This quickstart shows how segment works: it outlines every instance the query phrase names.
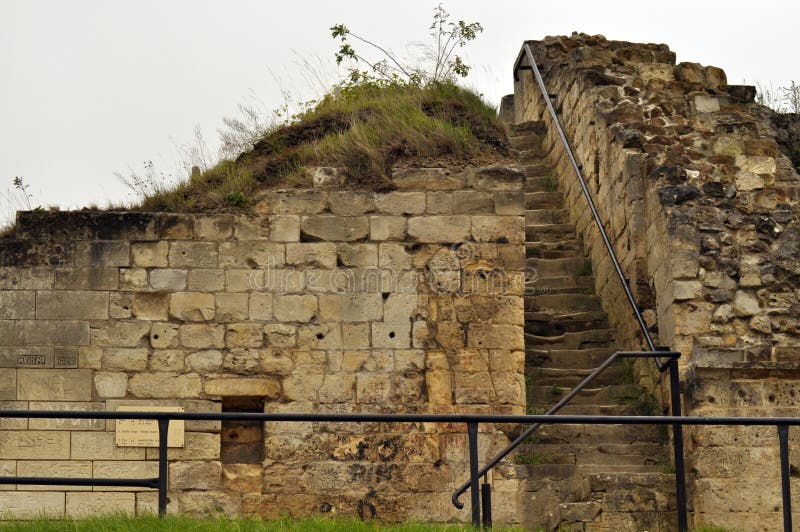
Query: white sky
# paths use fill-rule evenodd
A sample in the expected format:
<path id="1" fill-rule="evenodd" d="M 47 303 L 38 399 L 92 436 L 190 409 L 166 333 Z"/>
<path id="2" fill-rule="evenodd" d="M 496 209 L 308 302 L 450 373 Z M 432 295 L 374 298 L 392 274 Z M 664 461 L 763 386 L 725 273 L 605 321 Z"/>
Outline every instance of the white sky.
<path id="1" fill-rule="evenodd" d="M 222 116 L 235 116 L 237 105 L 257 96 L 266 110 L 283 104 L 282 90 L 291 92 L 297 101 L 317 96 L 320 84 L 309 81 L 310 71 L 299 64 L 303 55 L 324 66 L 324 79 L 336 75 L 332 57 L 336 46 L 327 28 L 339 22 L 401 53 L 407 43 L 427 40 L 434 1 L 407 0 L 403 2 L 310 0 L 277 2 L 236 0 L 0 0 L 0 195 L 0 220 L 6 216 L 13 176 L 22 176 L 34 195 L 34 203 L 69 208 L 129 199 L 128 191 L 113 175 L 115 171 L 142 170 L 143 161 L 151 160 L 169 172 L 179 165 L 175 146 L 192 141 L 194 127 L 201 127 L 210 146 L 215 147 Z M 578 31 L 603 34 L 610 39 L 667 43 L 681 61 L 692 61 L 724 67 L 730 82 L 757 81 L 778 86 L 800 78 L 798 26 L 800 3 L 790 0 L 702 1 L 452 0 L 444 5 L 454 18 L 481 22 L 486 31 L 463 51 L 474 72 L 467 81 L 494 103 L 512 90 L 511 67 L 523 40 Z"/>

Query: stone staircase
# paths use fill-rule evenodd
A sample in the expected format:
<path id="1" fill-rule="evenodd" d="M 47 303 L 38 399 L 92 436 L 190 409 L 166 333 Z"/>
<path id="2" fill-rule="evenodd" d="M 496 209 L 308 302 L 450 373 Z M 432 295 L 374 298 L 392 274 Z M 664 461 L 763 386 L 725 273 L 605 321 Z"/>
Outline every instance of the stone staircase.
<path id="1" fill-rule="evenodd" d="M 665 429 L 651 426 L 598 425 L 543 425 L 517 452 L 512 464 L 503 465 L 499 476 L 518 479 L 526 513 L 521 522 L 527 527 L 549 530 L 674 530 L 676 526 L 674 484 Z M 531 415 L 545 412 L 615 351 L 615 334 L 595 292 L 592 266 L 570 221 L 557 181 L 541 147 L 543 128 L 541 123 L 528 123 L 515 127 L 511 140 L 527 173 L 525 204 L 528 277 L 526 286 L 525 307 L 527 409 Z M 607 370 L 559 412 L 565 414 L 608 415 L 649 415 L 655 407 L 652 397 L 634 384 L 630 367 L 621 362 Z"/>

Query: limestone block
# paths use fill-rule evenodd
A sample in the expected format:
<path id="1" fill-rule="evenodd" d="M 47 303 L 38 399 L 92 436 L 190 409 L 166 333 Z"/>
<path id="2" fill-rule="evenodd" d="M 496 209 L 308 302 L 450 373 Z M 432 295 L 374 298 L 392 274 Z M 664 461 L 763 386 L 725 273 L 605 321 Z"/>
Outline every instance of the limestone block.
<path id="1" fill-rule="evenodd" d="M 735 159 L 735 163 L 742 171 L 756 174 L 769 175 L 775 174 L 777 167 L 775 158 L 764 156 L 757 156 L 737 155 Z"/>
<path id="2" fill-rule="evenodd" d="M 497 401 L 501 404 L 521 405 L 525 405 L 525 382 L 524 375 L 519 372 L 506 371 L 504 372 L 495 372 L 491 373 L 492 382 Z"/>
<path id="3" fill-rule="evenodd" d="M 184 515 L 198 517 L 207 517 L 213 515 L 240 515 L 242 507 L 242 498 L 240 494 L 208 491 L 186 491 L 179 493 L 177 497 L 181 513 Z"/>
<path id="4" fill-rule="evenodd" d="M 133 295 L 132 306 L 132 315 L 139 320 L 151 320 L 155 321 L 168 319 L 168 315 L 170 300 L 169 295 L 164 293 L 137 293 Z"/>
<path id="5" fill-rule="evenodd" d="M 448 190 L 459 189 L 463 187 L 463 177 L 459 172 L 446 168 L 432 168 L 416 167 L 414 168 L 400 168 L 392 170 L 392 183 L 396 186 L 398 190 Z"/>
<path id="6" fill-rule="evenodd" d="M 79 267 L 88 266 L 88 267 L 121 266 L 125 267 L 130 266 L 130 243 L 123 241 L 81 241 L 75 243 L 75 264 Z"/>
<path id="7" fill-rule="evenodd" d="M 0 456 L 7 460 L 68 460 L 70 452 L 70 431 L 38 431 L 26 430 L 24 431 L 0 431 Z M 4 492 L 0 492 L 1 497 Z"/>
<path id="8" fill-rule="evenodd" d="M 317 393 L 324 380 L 324 369 L 313 367 L 302 367 L 283 379 L 282 383 L 283 391 L 283 397 L 289 401 L 316 401 L 317 397 Z"/>
<path id="9" fill-rule="evenodd" d="M 239 321 L 248 319 L 248 303 L 251 296 L 245 293 L 221 293 L 216 295 L 216 321 Z"/>
<path id="10" fill-rule="evenodd" d="M 322 384 L 318 392 L 318 400 L 322 403 L 349 403 L 353 401 L 355 396 L 355 390 L 356 376 L 351 374 L 347 375 L 338 374 L 336 375 L 326 375 Z"/>
<path id="11" fill-rule="evenodd" d="M 265 349 L 261 351 L 261 371 L 265 373 L 279 375 L 289 375 L 294 369 L 294 362 L 287 354 L 279 350 L 273 349 Z"/>
<path id="12" fill-rule="evenodd" d="M 317 297 L 313 295 L 283 295 L 279 294 L 274 297 L 274 316 L 278 321 L 287 322 L 307 322 L 312 320 L 318 310 Z"/>
<path id="13" fill-rule="evenodd" d="M 251 320 L 267 321 L 272 319 L 273 315 L 273 295 L 270 293 L 253 293 L 249 295 L 249 314 Z M 220 314 L 219 307 L 218 309 L 218 315 Z"/>
<path id="14" fill-rule="evenodd" d="M 194 238 L 194 223 L 195 217 L 191 215 L 173 214 L 167 214 L 165 213 L 160 215 L 157 222 L 158 228 L 158 235 L 160 239 L 179 240 L 190 240 Z"/>
<path id="15" fill-rule="evenodd" d="M 234 239 L 240 241 L 249 241 L 268 240 L 269 232 L 268 222 L 266 218 L 254 218 L 250 216 L 244 215 L 235 217 L 234 235 Z"/>
<path id="16" fill-rule="evenodd" d="M 36 295 L 36 319 L 107 319 L 109 310 L 109 293 L 102 291 L 38 291 Z"/>
<path id="17" fill-rule="evenodd" d="M 199 397 L 202 387 L 200 376 L 193 373 L 180 375 L 169 373 L 158 373 L 146 374 L 142 373 L 133 375 L 129 381 L 129 390 L 134 396 L 142 398 L 188 398 Z"/>
<path id="18" fill-rule="evenodd" d="M 741 317 L 750 316 L 756 314 L 760 311 L 760 305 L 756 296 L 748 292 L 739 289 L 736 293 L 733 304 L 734 311 L 737 317 Z"/>
<path id="19" fill-rule="evenodd" d="M 185 351 L 174 349 L 156 349 L 151 354 L 149 358 L 149 369 L 152 371 L 179 372 L 183 370 L 185 365 Z"/>
<path id="20" fill-rule="evenodd" d="M 335 268 L 337 265 L 336 259 L 337 255 L 336 245 L 332 243 L 291 243 L 286 245 L 286 263 L 290 265 L 301 266 L 313 266 L 321 268 Z"/>
<path id="21" fill-rule="evenodd" d="M 383 373 L 362 373 L 357 375 L 356 390 L 358 404 L 384 404 L 388 401 L 391 390 L 391 380 L 390 375 Z"/>
<path id="22" fill-rule="evenodd" d="M 216 268 L 218 265 L 218 252 L 216 243 L 204 242 L 197 242 L 175 241 L 170 243 L 168 258 L 169 266 L 173 268 Z"/>
<path id="23" fill-rule="evenodd" d="M 212 241 L 225 240 L 231 237 L 233 233 L 234 223 L 233 217 L 228 215 L 203 215 L 195 218 L 194 229 L 197 240 L 210 240 Z"/>
<path id="24" fill-rule="evenodd" d="M 84 432 L 70 431 L 71 441 L 71 453 L 70 458 L 73 460 L 145 460 L 145 449 L 134 447 L 120 447 L 116 445 L 114 432 Z M 172 457 L 174 450 L 170 450 L 170 457 Z"/>
<path id="25" fill-rule="evenodd" d="M 89 323 L 84 321 L 58 320 L 0 320 L 0 345 L 39 345 L 43 344 L 72 345 L 88 345 L 90 338 Z"/>
<path id="26" fill-rule="evenodd" d="M 394 352 L 394 370 L 400 372 L 417 372 L 425 369 L 425 352 L 421 349 L 413 349 L 411 350 L 399 350 Z"/>
<path id="27" fill-rule="evenodd" d="M 453 214 L 453 193 L 448 191 L 446 192 L 428 192 L 426 195 L 426 214 Z"/>
<path id="28" fill-rule="evenodd" d="M 686 281 L 677 280 L 673 282 L 673 296 L 675 300 L 687 300 L 699 298 L 702 294 L 703 287 L 701 282 L 696 280 Z"/>
<path id="29" fill-rule="evenodd" d="M 297 343 L 297 334 L 295 326 L 283 324 L 270 324 L 264 326 L 265 345 L 269 347 L 281 348 L 294 347 Z"/>
<path id="30" fill-rule="evenodd" d="M 150 324 L 146 322 L 128 321 L 110 322 L 109 326 L 105 328 L 91 329 L 91 343 L 96 346 L 133 347 L 141 345 L 150 331 Z"/>
<path id="31" fill-rule="evenodd" d="M 28 428 L 32 430 L 103 430 L 105 425 L 105 421 L 98 419 L 55 419 L 41 418 L 41 419 L 30 419 Z M 105 405 L 101 402 L 70 402 L 66 403 L 61 401 L 30 401 L 27 406 L 32 410 L 49 410 L 56 411 L 73 410 L 86 412 L 99 411 L 105 410 Z"/>
<path id="32" fill-rule="evenodd" d="M 383 306 L 382 295 L 379 293 L 349 293 L 342 296 L 342 320 L 346 322 L 363 322 L 382 319 L 383 313 Z"/>
<path id="33" fill-rule="evenodd" d="M 264 470 L 262 464 L 224 464 L 222 467 L 222 481 L 223 487 L 227 490 L 239 493 L 260 493 L 262 489 Z"/>
<path id="34" fill-rule="evenodd" d="M 453 191 L 453 212 L 456 214 L 487 214 L 494 213 L 495 209 L 494 195 L 489 192 L 471 190 Z"/>
<path id="35" fill-rule="evenodd" d="M 486 404 L 490 402 L 494 394 L 491 378 L 488 372 L 469 373 L 461 372 L 455 372 L 454 376 L 455 384 L 455 400 L 457 404 Z"/>
<path id="36" fill-rule="evenodd" d="M 63 518 L 65 510 L 65 492 L 61 492 L 1 491 L 0 496 L 0 508 L 3 508 L 3 513 L 6 518 L 27 519 L 39 519 L 45 516 L 52 518 Z"/>
<path id="37" fill-rule="evenodd" d="M 181 343 L 184 347 L 197 349 L 216 348 L 224 348 L 224 327 L 218 325 L 202 324 L 187 324 L 180 327 Z"/>
<path id="38" fill-rule="evenodd" d="M 228 348 L 237 347 L 247 347 L 254 348 L 263 346 L 263 336 L 262 325 L 258 323 L 252 323 L 244 322 L 242 323 L 231 323 L 226 326 L 226 344 Z"/>
<path id="39" fill-rule="evenodd" d="M 374 198 L 376 210 L 380 212 L 395 215 L 411 215 L 424 213 L 426 206 L 426 196 L 425 192 L 389 192 L 389 193 L 377 193 Z"/>
<path id="40" fill-rule="evenodd" d="M 31 291 L 11 290 L 4 290 L 0 292 L 0 319 L 33 319 L 35 316 L 35 292 Z"/>
<path id="41" fill-rule="evenodd" d="M 635 65 L 638 74 L 642 81 L 646 83 L 652 80 L 672 81 L 674 78 L 673 65 L 665 63 L 640 63 Z"/>
<path id="42" fill-rule="evenodd" d="M 222 352 L 218 350 L 205 350 L 201 351 L 197 351 L 186 356 L 185 359 L 185 363 L 188 369 L 202 374 L 205 373 L 211 373 L 219 371 L 221 367 L 223 358 Z"/>
<path id="43" fill-rule="evenodd" d="M 93 478 L 152 478 L 158 476 L 158 461 L 135 461 L 131 460 L 121 461 L 114 460 L 110 461 L 103 461 L 95 460 L 93 464 Z M 130 490 L 130 488 L 118 487 L 106 487 L 103 491 L 114 492 L 125 492 Z"/>
<path id="44" fill-rule="evenodd" d="M 196 292 L 180 292 L 170 295 L 170 316 L 176 319 L 184 321 L 207 321 L 213 319 L 215 314 L 215 298 L 213 294 Z"/>
<path id="45" fill-rule="evenodd" d="M 370 230 L 369 239 L 375 241 L 392 240 L 401 241 L 405 238 L 406 222 L 406 218 L 402 216 L 371 216 L 369 220 L 370 226 Z"/>
<path id="46" fill-rule="evenodd" d="M 715 308 L 714 304 L 701 302 L 677 304 L 672 305 L 674 316 L 675 330 L 680 334 L 688 335 L 699 334 L 705 334 L 709 330 L 712 314 Z"/>
<path id="47" fill-rule="evenodd" d="M 370 328 L 369 323 L 342 323 L 342 329 L 343 349 L 368 349 L 370 346 Z"/>
<path id="48" fill-rule="evenodd" d="M 472 235 L 476 242 L 499 242 L 520 244 L 525 242 L 525 221 L 523 217 L 517 216 L 507 216 L 503 217 L 495 216 L 472 216 Z"/>
<path id="49" fill-rule="evenodd" d="M 302 349 L 341 349 L 342 342 L 341 333 L 341 326 L 337 323 L 325 323 L 321 324 L 310 324 L 298 326 L 297 346 Z"/>
<path id="50" fill-rule="evenodd" d="M 95 388 L 98 397 L 102 399 L 124 397 L 127 391 L 127 385 L 128 377 L 126 373 L 120 372 L 96 372 L 94 379 Z"/>
<path id="51" fill-rule="evenodd" d="M 169 484 L 172 489 L 185 490 L 213 490 L 220 489 L 222 485 L 222 464 L 218 461 L 177 461 L 170 464 L 169 471 Z"/>
<path id="52" fill-rule="evenodd" d="M 17 399 L 23 401 L 91 401 L 92 387 L 92 370 L 82 369 L 18 369 L 16 378 L 17 384 Z"/>
<path id="53" fill-rule="evenodd" d="M 17 463 L 17 470 L 16 474 L 20 476 L 39 477 L 57 477 L 92 478 L 92 462 L 88 461 L 78 461 L 72 460 L 66 461 L 56 461 L 52 460 L 46 461 L 31 461 L 19 460 Z M 25 486 L 25 490 L 36 491 L 52 490 L 53 486 Z M 68 491 L 79 490 L 85 491 L 86 487 L 74 486 L 59 486 L 60 490 Z"/>
<path id="54" fill-rule="evenodd" d="M 375 244 L 339 244 L 336 251 L 337 255 L 337 264 L 344 267 L 363 268 L 375 268 L 378 264 L 378 246 Z"/>
<path id="55" fill-rule="evenodd" d="M 750 191 L 764 188 L 765 183 L 763 177 L 753 172 L 741 171 L 735 175 L 735 185 L 737 190 L 742 191 Z"/>
<path id="56" fill-rule="evenodd" d="M 705 70 L 705 80 L 706 89 L 717 94 L 725 93 L 727 89 L 727 78 L 725 72 L 720 68 L 712 66 L 707 66 Z"/>
<path id="57" fill-rule="evenodd" d="M 769 317 L 765 316 L 754 316 L 749 323 L 750 328 L 756 331 L 761 332 L 765 334 L 770 334 L 772 331 L 772 325 Z"/>
<path id="58" fill-rule="evenodd" d="M 406 349 L 411 347 L 410 335 L 411 331 L 411 321 L 403 322 L 372 322 L 372 345 L 376 348 L 383 348 Z"/>
<path id="59" fill-rule="evenodd" d="M 408 270 L 412 269 L 412 256 L 407 250 L 405 244 L 395 243 L 381 243 L 379 249 L 379 261 L 380 267 L 393 270 Z"/>
<path id="60" fill-rule="evenodd" d="M 116 290 L 118 287 L 119 279 L 118 268 L 97 268 L 88 267 L 84 268 L 56 268 L 55 275 L 54 288 L 58 290 Z"/>
<path id="61" fill-rule="evenodd" d="M 270 399 L 276 399 L 281 394 L 281 388 L 280 381 L 274 377 L 264 377 L 262 378 L 227 378 L 215 379 L 207 381 L 205 385 L 205 394 L 213 396 L 251 396 L 264 397 Z"/>
<path id="62" fill-rule="evenodd" d="M 230 269 L 225 271 L 225 283 L 227 292 L 249 292 L 255 290 L 263 290 L 267 289 L 272 291 L 272 286 L 268 286 L 265 281 L 266 277 L 265 274 L 269 274 L 271 279 L 275 276 L 282 277 L 282 273 L 286 270 L 278 270 L 268 269 L 266 272 L 258 269 Z"/>
<path id="63" fill-rule="evenodd" d="M 512 165 L 499 165 L 476 168 L 468 168 L 465 175 L 467 187 L 491 192 L 504 191 L 519 191 L 523 190 L 525 175 L 524 169 L 518 164 Z"/>
<path id="64" fill-rule="evenodd" d="M 461 215 L 463 216 L 419 216 L 408 219 L 408 235 L 417 240 L 423 242 L 433 242 L 452 243 L 461 241 L 469 238 L 470 232 L 470 217 Z"/>
<path id="65" fill-rule="evenodd" d="M 145 290 L 149 290 L 148 274 L 147 270 L 143 268 L 119 268 L 119 281 L 118 285 L 120 290 L 133 290 L 131 291 Z"/>
<path id="66" fill-rule="evenodd" d="M 54 285 L 54 271 L 52 267 L 46 266 L 31 266 L 22 268 L 10 267 L 0 267 L 0 289 L 4 290 L 19 289 L 23 290 L 52 289 Z"/>
<path id="67" fill-rule="evenodd" d="M 524 215 L 525 206 L 524 203 L 524 195 L 516 192 L 500 192 L 494 194 L 494 213 L 498 215 L 503 215 L 520 216 Z"/>
<path id="68" fill-rule="evenodd" d="M 225 271 L 220 269 L 193 269 L 188 271 L 188 290 L 209 292 L 225 290 Z"/>
<path id="69" fill-rule="evenodd" d="M 184 432 L 184 448 L 169 448 L 169 460 L 219 460 L 220 456 L 220 434 L 216 433 L 192 432 Z M 147 460 L 158 460 L 158 448 L 147 448 Z"/>
<path id="70" fill-rule="evenodd" d="M 280 215 L 269 217 L 270 229 L 270 240 L 273 242 L 298 242 L 300 235 L 300 217 L 293 215 Z"/>
<path id="71" fill-rule="evenodd" d="M 271 268 L 283 266 L 285 262 L 285 253 L 284 244 L 260 241 L 255 242 L 251 241 L 244 242 L 231 242 L 221 243 L 219 251 L 219 263 L 221 267 L 250 268 Z"/>
<path id="72" fill-rule="evenodd" d="M 696 95 L 693 102 L 696 113 L 715 113 L 720 111 L 720 104 L 717 97 L 706 95 Z"/>
<path id="73" fill-rule="evenodd" d="M 149 283 L 151 288 L 155 290 L 174 291 L 185 290 L 187 283 L 187 270 L 175 269 L 152 269 L 149 274 Z"/>
<path id="74" fill-rule="evenodd" d="M 83 346 L 79 348 L 78 355 L 78 368 L 97 369 L 101 369 L 101 362 L 103 350 L 102 348 L 95 346 Z"/>
<path id="75" fill-rule="evenodd" d="M 144 267 L 151 267 L 166 268 L 168 265 L 168 254 L 169 246 L 167 241 L 158 241 L 156 242 L 139 242 L 131 244 L 131 250 L 133 261 L 133 266 Z"/>
<path id="76" fill-rule="evenodd" d="M 106 348 L 103 354 L 102 365 L 103 369 L 112 369 L 128 371 L 143 371 L 147 369 L 148 350 L 143 348 Z"/>
<path id="77" fill-rule="evenodd" d="M 342 296 L 338 294 L 322 294 L 318 296 L 319 311 L 316 316 L 317 321 L 324 322 L 341 322 L 343 318 L 343 303 Z"/>
<path id="78" fill-rule="evenodd" d="M 346 216 L 355 216 L 364 214 L 374 209 L 374 201 L 371 193 L 367 193 L 358 191 L 331 191 L 328 195 L 328 202 L 332 213 L 337 215 Z"/>
<path id="79" fill-rule="evenodd" d="M 477 323 L 469 327 L 467 339 L 469 348 L 490 349 L 524 349 L 524 339 L 523 328 L 518 326 L 496 325 Z"/>
<path id="80" fill-rule="evenodd" d="M 180 329 L 179 325 L 171 323 L 154 323 L 150 330 L 150 345 L 156 349 L 167 349 L 179 347 L 180 342 L 179 337 Z"/>
<path id="81" fill-rule="evenodd" d="M 311 178 L 314 189 L 327 190 L 334 190 L 341 189 L 344 184 L 345 179 L 345 175 L 341 168 L 335 167 L 315 167 L 311 173 Z"/>
<path id="82" fill-rule="evenodd" d="M 350 216 L 346 217 L 333 215 L 312 215 L 303 217 L 301 223 L 301 235 L 307 240 L 314 240 L 332 242 L 350 241 L 361 240 L 367 238 L 369 233 L 369 222 L 367 216 Z"/>

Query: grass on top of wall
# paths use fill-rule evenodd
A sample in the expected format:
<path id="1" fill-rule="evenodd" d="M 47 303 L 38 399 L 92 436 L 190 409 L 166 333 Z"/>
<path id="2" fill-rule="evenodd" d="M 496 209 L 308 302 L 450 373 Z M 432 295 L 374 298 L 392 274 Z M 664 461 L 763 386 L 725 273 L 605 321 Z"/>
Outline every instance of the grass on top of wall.
<path id="1" fill-rule="evenodd" d="M 209 211 L 242 210 L 250 204 L 254 192 L 263 188 L 311 187 L 311 177 L 305 169 L 310 166 L 330 166 L 344 169 L 344 189 L 392 190 L 391 171 L 396 166 L 438 166 L 459 167 L 506 161 L 510 154 L 510 146 L 506 132 L 494 109 L 477 94 L 450 82 L 432 83 L 421 87 L 410 83 L 363 82 L 336 88 L 310 109 L 266 134 L 252 148 L 232 160 L 225 160 L 169 190 L 160 190 L 143 200 L 137 208 L 150 211 Z"/>

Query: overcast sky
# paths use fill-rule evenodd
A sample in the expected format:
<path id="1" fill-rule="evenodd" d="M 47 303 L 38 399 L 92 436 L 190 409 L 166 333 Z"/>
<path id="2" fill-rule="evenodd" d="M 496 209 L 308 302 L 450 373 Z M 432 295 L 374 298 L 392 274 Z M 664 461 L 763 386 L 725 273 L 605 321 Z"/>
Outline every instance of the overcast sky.
<path id="1" fill-rule="evenodd" d="M 277 2 L 234 0 L 0 0 L 0 194 L 0 219 L 15 175 L 25 178 L 36 203 L 70 208 L 130 200 L 129 192 L 114 176 L 114 172 L 142 171 L 142 162 L 151 160 L 170 173 L 179 165 L 176 147 L 190 142 L 198 125 L 214 150 L 222 117 L 236 115 L 237 104 L 257 101 L 267 110 L 283 104 L 282 90 L 297 100 L 311 99 L 321 88 L 312 69 L 325 81 L 336 77 L 329 27 L 339 22 L 401 53 L 407 43 L 427 41 L 434 1 L 407 0 L 403 2 L 306 0 Z M 573 32 L 600 33 L 611 39 L 667 43 L 681 60 L 721 66 L 732 83 L 758 81 L 779 86 L 800 78 L 798 31 L 800 3 L 792 1 L 690 1 L 464 0 L 445 3 L 453 18 L 480 22 L 486 31 L 463 51 L 473 71 L 467 82 L 496 104 L 501 96 L 512 91 L 511 67 L 523 40 Z M 309 58 L 315 69 L 302 66 L 302 57 Z"/>

